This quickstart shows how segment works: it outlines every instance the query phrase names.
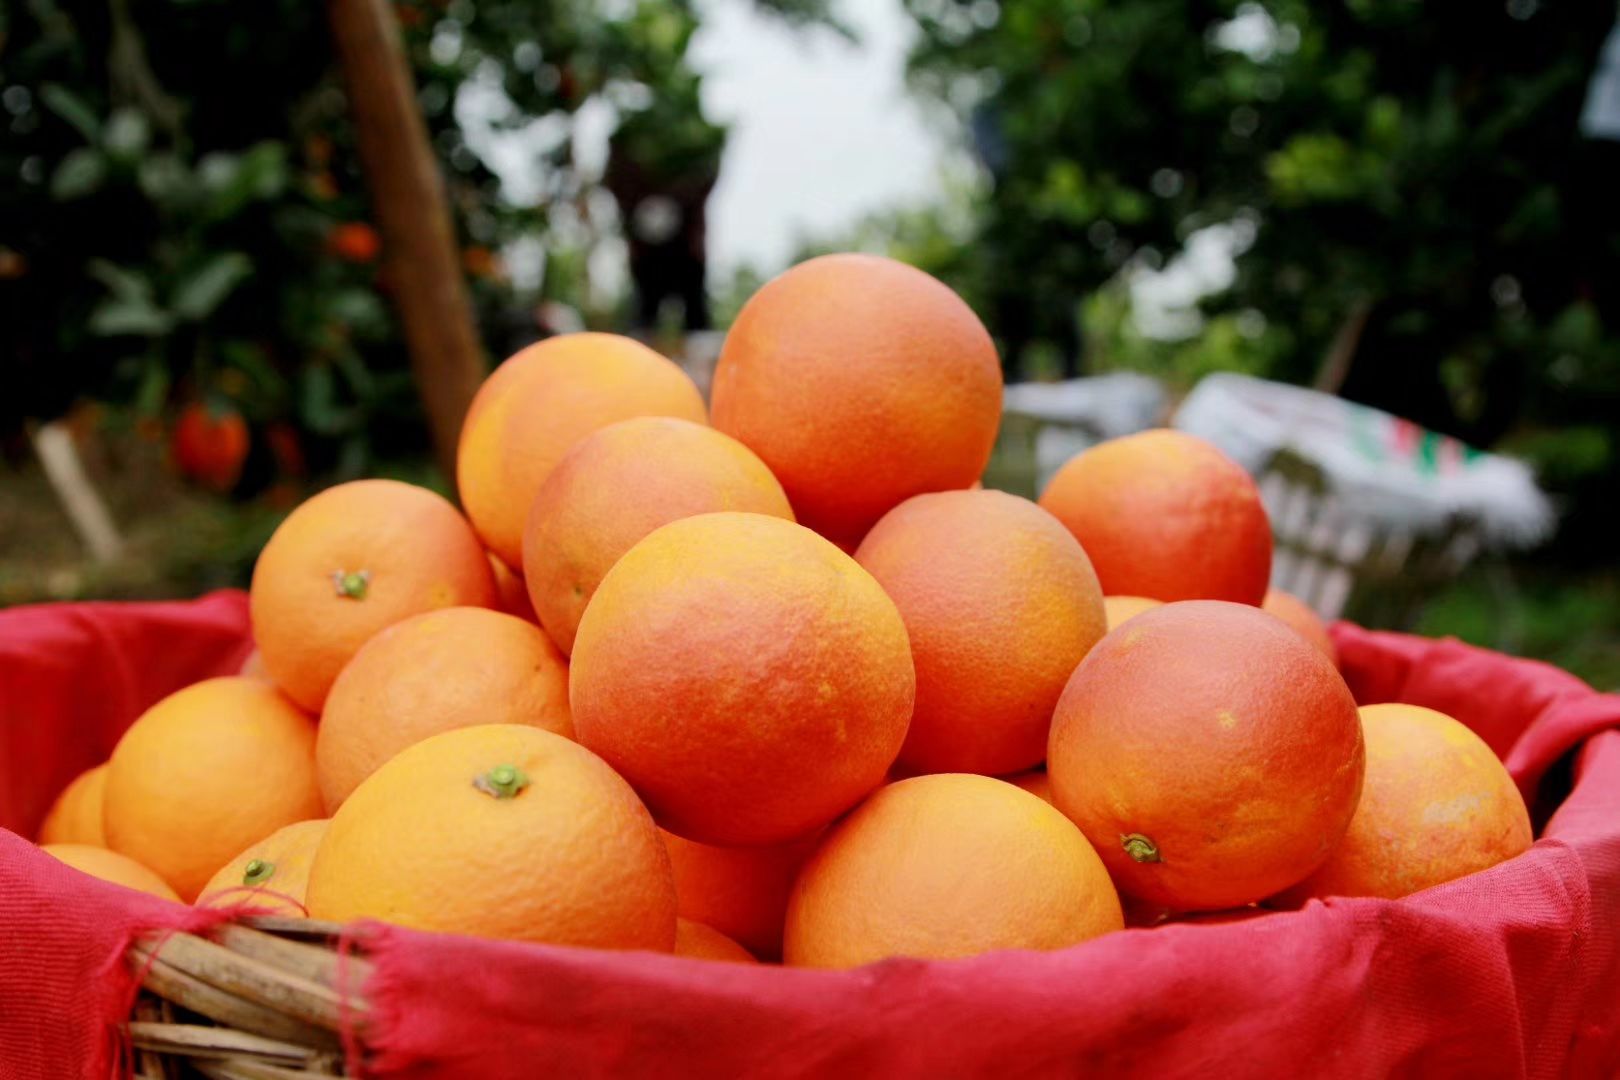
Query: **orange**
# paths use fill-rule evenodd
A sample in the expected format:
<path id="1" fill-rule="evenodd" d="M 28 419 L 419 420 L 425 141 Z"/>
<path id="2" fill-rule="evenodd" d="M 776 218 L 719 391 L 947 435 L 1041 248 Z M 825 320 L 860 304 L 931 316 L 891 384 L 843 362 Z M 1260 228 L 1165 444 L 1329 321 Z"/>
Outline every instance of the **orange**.
<path id="1" fill-rule="evenodd" d="M 311 868 L 306 901 L 311 917 L 340 921 L 371 917 L 418 929 L 573 945 L 670 951 L 675 942 L 675 896 L 668 858 L 650 816 L 629 786 L 598 757 L 566 738 L 525 725 L 491 724 L 446 731 L 406 749 L 366 780 L 335 814 Z"/>
<path id="2" fill-rule="evenodd" d="M 1037 769 L 1003 778 L 1009 783 L 1033 794 L 1050 804 L 1054 803 L 1050 779 L 1045 769 Z"/>
<path id="3" fill-rule="evenodd" d="M 125 733 L 112 754 L 103 802 L 107 846 L 155 870 L 186 902 L 191 902 L 216 870 L 238 851 L 282 826 L 322 815 L 314 762 L 315 724 L 265 682 L 240 676 L 206 680 L 175 692 L 144 712 Z"/>
<path id="4" fill-rule="evenodd" d="M 781 482 L 800 521 L 838 542 L 853 543 L 891 507 L 918 493 L 970 487 L 983 474 L 999 424 L 1003 392 L 999 360 L 989 334 L 968 306 L 941 282 L 903 263 L 873 255 L 834 254 L 802 262 L 765 285 L 746 302 L 727 335 L 713 376 L 713 424 L 755 450 Z"/>
<path id="5" fill-rule="evenodd" d="M 103 802 L 108 766 L 104 763 L 80 773 L 57 797 L 39 830 L 39 844 L 76 844 L 104 847 Z"/>
<path id="6" fill-rule="evenodd" d="M 899 764 L 915 772 L 975 772 L 994 776 L 1029 768 L 1043 761 L 1052 712 L 1071 673 L 1106 629 L 1102 594 L 1084 550 L 1054 517 L 1026 499 L 995 490 L 965 490 L 914 496 L 885 515 L 867 535 L 855 556 L 893 599 L 906 625 L 916 671 L 916 705 Z"/>
<path id="7" fill-rule="evenodd" d="M 498 610 L 533 623 L 538 623 L 538 618 L 532 606 L 524 579 L 492 553 L 488 553 L 493 576 L 497 598 L 495 606 Z"/>
<path id="8" fill-rule="evenodd" d="M 1087 551 L 1106 595 L 1133 595 L 1161 600 L 1216 599 L 1259 605 L 1265 594 L 1270 575 L 1272 540 L 1269 522 L 1253 479 L 1212 444 L 1183 432 L 1159 429 L 1106 441 L 1074 457 L 1055 474 L 1038 501 L 1066 525 Z"/>
<path id="9" fill-rule="evenodd" d="M 455 607 L 411 617 L 384 630 L 362 646 L 334 683 L 321 719 L 316 746 L 317 774 L 326 810 L 333 813 L 366 777 L 403 749 L 448 729 L 494 723 L 528 724 L 571 738 L 567 663 L 543 631 L 532 623 L 489 609 Z"/>
<path id="10" fill-rule="evenodd" d="M 788 965 L 850 967 L 894 956 L 929 958 L 965 957 L 996 949 L 1059 949 L 1124 927 L 1119 899 L 1100 859 L 1080 831 L 1050 804 L 1003 781 L 968 774 L 939 774 L 903 780 L 882 789 L 831 830 L 798 878 L 788 909 L 784 953 Z"/>
<path id="11" fill-rule="evenodd" d="M 1534 839 L 1525 803 L 1507 770 L 1483 740 L 1457 720 L 1433 710 L 1406 704 L 1379 704 L 1360 709 L 1367 751 L 1366 780 L 1360 803 L 1344 837 L 1323 866 L 1284 895 L 1285 902 L 1301 903 L 1308 897 L 1365 896 L 1396 898 L 1496 865 L 1525 851 Z"/>
<path id="12" fill-rule="evenodd" d="M 607 424 L 637 416 L 674 416 L 702 423 L 706 418 L 702 397 L 690 378 L 674 363 L 633 339 L 599 332 L 556 336 L 523 349 L 499 366 L 483 384 L 469 408 L 460 438 L 457 462 L 457 483 L 466 512 L 486 546 L 511 567 L 521 567 L 523 531 L 529 507 L 550 472 L 578 440 Z"/>
<path id="13" fill-rule="evenodd" d="M 96 846 L 72 843 L 43 844 L 41 850 L 74 869 L 94 877 L 169 900 L 180 900 L 174 890 L 154 872 L 128 856 Z"/>
<path id="14" fill-rule="evenodd" d="M 284 826 L 240 852 L 220 868 L 200 891 L 197 904 L 211 907 L 244 905 L 280 915 L 303 916 L 307 913 L 304 905 L 309 874 L 315 851 L 326 833 L 329 822 L 325 819 L 315 819 Z"/>
<path id="15" fill-rule="evenodd" d="M 730 937 L 761 958 L 775 959 L 781 956 L 783 926 L 788 899 L 796 873 L 815 848 L 816 836 L 767 847 L 722 847 L 689 841 L 666 831 L 661 831 L 672 865 L 679 914 L 686 919 L 706 925 Z"/>
<path id="16" fill-rule="evenodd" d="M 641 417 L 610 425 L 578 442 L 543 483 L 530 511 L 523 540 L 524 572 L 533 606 L 543 626 L 565 654 L 571 652 L 580 619 L 601 579 L 621 556 L 655 528 L 682 518 L 713 511 L 747 511 L 793 520 L 793 514 L 780 485 L 758 457 L 735 439 L 702 425 L 671 417 Z"/>
<path id="17" fill-rule="evenodd" d="M 759 962 L 748 951 L 728 937 L 708 926 L 683 918 L 678 918 L 674 951 L 676 955 L 702 959 L 740 963 L 755 963 Z"/>
<path id="18" fill-rule="evenodd" d="M 857 562 L 806 528 L 773 516 L 716 512 L 683 519 L 655 530 L 623 556 L 603 579 L 580 624 L 572 659 L 570 691 L 577 737 L 627 778 L 666 828 L 690 839 L 724 845 L 765 845 L 800 837 L 824 825 L 881 783 L 904 738 L 914 701 L 915 679 L 905 627 L 891 600 Z"/>
<path id="19" fill-rule="evenodd" d="M 306 709 L 319 711 L 337 673 L 374 633 L 413 614 L 456 605 L 491 606 L 497 601 L 488 559 L 467 524 L 449 503 L 433 492 L 392 480 L 366 480 L 337 485 L 307 500 L 282 522 L 262 551 L 253 574 L 250 596 L 253 630 L 267 673 L 286 694 Z"/>
<path id="20" fill-rule="evenodd" d="M 1286 623 L 1336 664 L 1337 652 L 1322 619 L 1302 601 L 1291 594 L 1279 589 L 1268 589 L 1261 606 L 1264 610 Z"/>
<path id="21" fill-rule="evenodd" d="M 1162 601 L 1136 596 L 1104 596 L 1104 605 L 1108 630 L 1112 631 L 1125 621 L 1145 611 L 1162 606 Z"/>
<path id="22" fill-rule="evenodd" d="M 1047 765 L 1057 805 L 1092 841 L 1121 889 L 1146 902 L 1175 910 L 1217 910 L 1255 903 L 1301 880 L 1322 864 L 1349 824 L 1363 782 L 1364 750 L 1354 699 L 1334 666 L 1295 633 L 1255 607 L 1224 602 L 1192 601 L 1168 604 L 1137 616 L 1102 640 L 1077 670 L 1055 712 Z"/>

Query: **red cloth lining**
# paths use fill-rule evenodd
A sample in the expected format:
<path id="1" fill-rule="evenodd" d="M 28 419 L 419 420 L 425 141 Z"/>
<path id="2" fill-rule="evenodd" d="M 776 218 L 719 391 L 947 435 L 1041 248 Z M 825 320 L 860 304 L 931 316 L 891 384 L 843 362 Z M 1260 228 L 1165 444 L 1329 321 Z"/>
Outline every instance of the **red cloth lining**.
<path id="1" fill-rule="evenodd" d="M 1609 1077 L 1620 1075 L 1620 730 L 1620 697 L 1597 694 L 1563 671 L 1454 643 L 1338 626 L 1334 632 L 1348 680 L 1362 702 L 1401 700 L 1445 710 L 1481 732 L 1530 796 L 1554 762 L 1576 750 L 1575 785 L 1529 853 L 1495 868 L 1400 901 L 1334 900 L 1247 921 L 1124 931 L 1056 954 L 999 953 L 951 963 L 892 961 L 850 973 L 709 964 L 672 957 L 519 945 L 363 925 L 345 946 L 363 948 L 377 969 L 366 989 L 374 1010 L 367 1049 L 350 1061 L 369 1076 L 694 1075 L 1043 1075 Z M 60 786 L 104 755 L 140 709 L 189 681 L 234 670 L 247 651 L 245 606 L 240 594 L 217 594 L 189 604 L 55 606 L 0 612 L 0 827 L 0 899 L 0 1080 L 110 1075 L 119 1065 L 117 1032 L 134 986 L 120 955 L 137 929 L 196 926 L 214 917 L 88 879 L 40 854 L 25 841 Z"/>

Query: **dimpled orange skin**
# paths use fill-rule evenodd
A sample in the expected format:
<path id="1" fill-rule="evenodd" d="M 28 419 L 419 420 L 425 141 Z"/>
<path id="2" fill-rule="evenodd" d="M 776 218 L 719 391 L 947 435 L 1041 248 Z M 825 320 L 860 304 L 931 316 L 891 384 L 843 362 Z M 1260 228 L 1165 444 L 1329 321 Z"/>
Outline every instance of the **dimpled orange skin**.
<path id="1" fill-rule="evenodd" d="M 1112 631 L 1127 620 L 1143 612 L 1162 606 L 1162 601 L 1144 597 L 1128 596 L 1104 596 L 1104 604 L 1108 631 Z"/>
<path id="2" fill-rule="evenodd" d="M 851 543 L 893 506 L 918 493 L 970 487 L 982 474 L 999 426 L 1002 397 L 1000 364 L 992 340 L 972 310 L 944 284 L 905 264 L 874 255 L 835 254 L 804 261 L 765 285 L 747 301 L 729 331 L 715 370 L 712 394 L 713 424 L 755 450 L 780 480 L 801 522 L 836 541 Z"/>
<path id="3" fill-rule="evenodd" d="M 938 774 L 901 781 L 881 789 L 829 832 L 795 884 L 787 915 L 784 958 L 790 966 L 851 967 L 895 956 L 944 959 L 970 956 L 996 949 L 1060 949 L 1124 927 L 1119 899 L 1100 860 L 1080 831 L 1050 804 L 1001 780 L 967 774 Z"/>
<path id="4" fill-rule="evenodd" d="M 965 490 L 914 496 L 885 515 L 865 538 L 855 556 L 893 599 L 907 626 L 917 678 L 916 705 L 899 764 L 915 772 L 971 772 L 996 776 L 1029 768 L 1043 761 L 1052 712 L 1071 673 L 1106 630 L 1102 593 L 1085 553 L 1059 521 L 1027 499 L 995 490 Z"/>
<path id="5" fill-rule="evenodd" d="M 334 816 L 311 869 L 306 902 L 312 918 L 342 921 L 375 918 L 417 929 L 559 944 L 669 952 L 675 944 L 675 894 L 668 858 L 653 821 L 630 787 L 598 757 L 566 738 L 529 726 L 497 724 L 457 729 L 436 735 L 403 751 L 364 782 Z M 480 788 L 501 765 L 520 771 L 527 782 L 506 798 Z"/>
<path id="6" fill-rule="evenodd" d="M 1055 474 L 1038 502 L 1066 525 L 1086 550 L 1106 595 L 1142 596 L 1160 600 L 1215 599 L 1258 605 L 1265 595 L 1270 575 L 1273 536 L 1256 484 L 1243 469 L 1205 440 L 1177 431 L 1159 429 L 1106 441 L 1074 457 Z"/>
<path id="7" fill-rule="evenodd" d="M 178 901 L 179 897 L 163 879 L 146 867 L 125 855 L 92 845 L 68 843 L 42 845 L 41 850 L 68 866 L 97 878 L 165 899 Z"/>
<path id="8" fill-rule="evenodd" d="M 814 850 L 819 835 L 768 847 L 722 847 L 697 843 L 661 829 L 674 874 L 678 911 L 683 918 L 707 925 L 740 943 L 756 956 L 769 960 L 780 958 L 787 901 L 799 869 Z"/>
<path id="9" fill-rule="evenodd" d="M 532 606 L 524 578 L 493 554 L 488 553 L 496 591 L 496 609 L 538 625 L 538 617 Z"/>
<path id="10" fill-rule="evenodd" d="M 757 959 L 741 946 L 720 932 L 706 925 L 683 918 L 678 918 L 674 951 L 676 955 L 694 958 L 736 963 L 757 964 Z"/>
<path id="11" fill-rule="evenodd" d="M 1401 703 L 1364 706 L 1360 711 L 1367 748 L 1366 781 L 1358 808 L 1345 836 L 1324 865 L 1280 899 L 1296 905 L 1310 897 L 1357 896 L 1396 898 L 1493 866 L 1526 851 L 1534 840 L 1526 806 L 1508 771 L 1484 741 L 1457 720 L 1436 711 Z"/>
<path id="12" fill-rule="evenodd" d="M 178 691 L 153 705 L 126 731 L 112 754 L 104 798 L 104 821 L 108 846 L 157 872 L 188 904 L 227 858 L 284 825 L 322 816 L 314 763 L 315 723 L 262 680 L 236 676 L 205 680 Z"/>
<path id="13" fill-rule="evenodd" d="M 1213 601 L 1173 603 L 1137 616 L 1103 639 L 1075 672 L 1054 715 L 1047 766 L 1057 806 L 1090 837 L 1123 892 L 1173 910 L 1219 910 L 1255 903 L 1299 881 L 1319 867 L 1345 832 L 1361 789 L 1365 758 L 1355 704 L 1336 668 L 1293 631 L 1253 606 Z"/>
<path id="14" fill-rule="evenodd" d="M 457 607 L 415 616 L 387 628 L 365 644 L 340 674 L 327 700 L 317 736 L 316 763 L 323 801 L 328 813 L 334 812 L 363 780 L 402 749 L 448 729 L 491 723 L 529 724 L 571 738 L 567 661 L 538 625 L 489 609 Z"/>
<path id="15" fill-rule="evenodd" d="M 522 535 L 531 502 L 553 468 L 579 439 L 608 424 L 638 416 L 665 415 L 703 423 L 707 417 L 701 395 L 689 377 L 676 364 L 632 338 L 593 332 L 555 336 L 523 349 L 501 364 L 478 389 L 464 422 L 457 454 L 457 483 L 464 509 L 485 545 L 512 568 L 523 566 Z"/>
<path id="16" fill-rule="evenodd" d="M 76 844 L 104 847 L 103 800 L 108 766 L 104 763 L 80 773 L 57 797 L 39 830 L 39 844 Z"/>
<path id="17" fill-rule="evenodd" d="M 304 905 L 309 874 L 315 852 L 329 825 L 327 819 L 313 819 L 282 827 L 263 839 L 249 846 L 222 866 L 203 887 L 196 902 L 198 906 L 215 907 L 245 906 L 279 915 L 302 917 L 308 913 Z M 250 867 L 257 871 L 250 876 Z"/>
<path id="18" fill-rule="evenodd" d="M 1337 665 L 1337 651 L 1321 618 L 1301 600 L 1282 590 L 1273 588 L 1268 590 L 1261 606 L 1263 610 L 1282 620 Z"/>
<path id="19" fill-rule="evenodd" d="M 378 631 L 414 614 L 457 605 L 492 607 L 497 599 L 487 556 L 464 519 L 444 498 L 426 489 L 390 480 L 362 480 L 330 487 L 296 508 L 273 533 L 255 567 L 249 596 L 253 630 L 267 674 L 289 697 L 309 711 L 319 711 L 338 672 L 365 642 Z M 334 573 L 367 574 L 347 596 L 334 580 Z"/>
<path id="20" fill-rule="evenodd" d="M 855 561 L 806 528 L 778 518 L 745 513 L 716 513 L 687 518 L 657 529 L 628 552 L 604 578 L 581 623 L 572 658 L 570 688 L 576 735 L 630 781 L 666 829 L 701 842 L 726 845 L 766 845 L 801 837 L 829 822 L 882 782 L 903 741 L 914 702 L 915 680 L 905 627 L 891 600 Z"/>
<path id="21" fill-rule="evenodd" d="M 707 512 L 738 511 L 759 513 L 793 520 L 793 513 L 780 484 L 755 454 L 733 438 L 705 426 L 669 417 L 642 417 L 606 426 L 575 445 L 543 484 L 531 508 L 524 536 L 524 571 L 531 599 L 542 625 L 565 654 L 571 652 L 580 619 L 600 581 L 623 554 L 654 529 L 675 520 Z"/>

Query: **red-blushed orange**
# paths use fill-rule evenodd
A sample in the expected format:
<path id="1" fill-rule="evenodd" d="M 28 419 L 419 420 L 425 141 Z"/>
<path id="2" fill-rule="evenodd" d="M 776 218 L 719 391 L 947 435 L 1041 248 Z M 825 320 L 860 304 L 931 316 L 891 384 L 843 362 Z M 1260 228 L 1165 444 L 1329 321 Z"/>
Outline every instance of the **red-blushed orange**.
<path id="1" fill-rule="evenodd" d="M 709 926 L 684 918 L 678 918 L 674 953 L 679 956 L 718 961 L 751 964 L 758 963 L 757 959 L 733 940 Z"/>
<path id="2" fill-rule="evenodd" d="M 772 961 L 780 957 L 787 900 L 798 871 L 816 847 L 817 835 L 767 847 L 723 847 L 687 840 L 665 830 L 661 832 L 671 860 L 680 916 L 709 926 L 742 944 L 755 956 Z"/>
<path id="3" fill-rule="evenodd" d="M 312 918 L 339 921 L 373 917 L 417 929 L 557 944 L 670 952 L 675 942 L 675 894 L 668 858 L 654 823 L 630 787 L 598 757 L 564 737 L 526 725 L 492 724 L 448 730 L 407 748 L 367 778 L 334 815 L 310 871 L 305 903 Z"/>
<path id="4" fill-rule="evenodd" d="M 416 616 L 391 626 L 367 642 L 341 672 L 328 698 L 317 736 L 316 764 L 324 805 L 333 813 L 363 780 L 404 748 L 448 729 L 494 723 L 528 724 L 571 738 L 567 661 L 538 625 L 489 609 L 456 607 Z"/>
<path id="5" fill-rule="evenodd" d="M 1323 621 L 1310 607 L 1293 595 L 1280 589 L 1273 588 L 1268 590 L 1261 608 L 1286 623 L 1336 664 L 1337 660 L 1337 651 Z"/>
<path id="6" fill-rule="evenodd" d="M 1060 949 L 1124 927 L 1119 898 L 1100 859 L 1080 831 L 1057 810 L 1034 795 L 997 779 L 967 774 L 935 774 L 888 784 L 830 830 L 796 881 L 787 916 L 783 959 L 792 966 L 851 967 L 896 956 L 943 958 L 970 956 L 996 949 Z"/>
<path id="7" fill-rule="evenodd" d="M 543 626 L 565 654 L 571 652 L 579 621 L 602 578 L 624 553 L 657 527 L 696 514 L 720 511 L 754 512 L 792 520 L 793 513 L 779 483 L 754 453 L 731 437 L 706 426 L 671 417 L 641 417 L 606 426 L 577 443 L 550 474 L 531 506 L 524 538 L 524 574 L 532 604 Z"/>
<path id="8" fill-rule="evenodd" d="M 1161 606 L 1163 602 L 1149 598 L 1132 596 L 1104 596 L 1104 604 L 1108 630 L 1112 631 L 1127 620 L 1145 611 Z"/>
<path id="9" fill-rule="evenodd" d="M 488 548 L 512 568 L 523 566 L 522 537 L 529 506 L 550 472 L 579 439 L 610 423 L 638 416 L 667 415 L 702 423 L 706 418 L 702 397 L 690 379 L 676 364 L 629 337 L 590 332 L 555 336 L 519 351 L 496 369 L 477 392 L 464 421 L 457 454 L 457 485 L 468 517 Z"/>
<path id="10" fill-rule="evenodd" d="M 104 795 L 104 826 L 108 846 L 158 873 L 187 902 L 191 902 L 216 870 L 245 846 L 288 824 L 322 816 L 314 762 L 315 724 L 267 683 L 247 676 L 212 678 L 181 689 L 149 707 L 122 736 L 111 757 Z"/>
<path id="11" fill-rule="evenodd" d="M 888 593 L 906 623 L 917 677 L 916 706 L 899 762 L 916 772 L 972 772 L 996 776 L 1029 768 L 1043 761 L 1052 712 L 1068 678 L 1106 629 L 1102 594 L 1085 552 L 1058 520 L 1027 499 L 992 489 L 919 494 L 887 513 L 866 536 L 854 557 Z"/>
<path id="12" fill-rule="evenodd" d="M 1333 664 L 1289 628 L 1253 606 L 1216 601 L 1187 601 L 1144 612 L 1104 638 L 1075 672 L 1054 715 L 1047 765 L 1057 805 L 1090 837 L 1122 891 L 1173 910 L 1218 910 L 1256 902 L 1302 880 L 1321 865 L 1345 833 L 1361 789 L 1365 759 L 1360 725 L 1351 694 Z"/>
<path id="13" fill-rule="evenodd" d="M 661 527 L 637 544 L 605 575 L 580 624 L 571 663 L 570 692 L 576 736 L 629 780 L 664 827 L 690 839 L 725 845 L 766 845 L 797 838 L 823 826 L 881 783 L 904 738 L 914 701 L 915 679 L 905 627 L 892 601 L 857 562 L 808 529 L 773 516 L 730 512 L 692 516 Z"/>
<path id="14" fill-rule="evenodd" d="M 391 480 L 360 480 L 331 487 L 301 504 L 280 524 L 260 554 L 253 573 L 250 602 L 253 631 L 267 673 L 281 690 L 305 709 L 318 711 L 339 671 L 374 633 L 411 615 L 455 605 L 490 607 L 497 600 L 488 558 L 465 520 L 445 499 L 430 490 Z"/>
<path id="15" fill-rule="evenodd" d="M 1269 522 L 1254 479 L 1212 444 L 1180 431 L 1157 429 L 1103 442 L 1072 458 L 1053 477 L 1038 501 L 1066 525 L 1087 551 L 1106 595 L 1133 595 L 1161 600 L 1218 599 L 1258 605 L 1263 600 L 1270 575 L 1273 542 Z"/>
<path id="16" fill-rule="evenodd" d="M 1486 743 L 1462 723 L 1442 713 L 1418 706 L 1394 703 L 1365 706 L 1360 711 L 1367 751 L 1366 779 L 1358 808 L 1343 839 L 1317 872 L 1284 893 L 1283 902 L 1301 903 L 1309 897 L 1370 896 L 1394 899 L 1495 865 L 1525 851 L 1534 840 L 1526 806 L 1510 774 Z"/>
<path id="17" fill-rule="evenodd" d="M 803 262 L 766 284 L 747 301 L 730 329 L 715 370 L 712 394 L 713 424 L 756 451 L 781 482 L 801 522 L 834 540 L 851 543 L 894 505 L 919 493 L 970 487 L 982 474 L 998 429 L 1002 398 L 1001 371 L 994 344 L 973 311 L 945 285 L 923 272 L 890 259 L 863 254 L 833 254 Z"/>

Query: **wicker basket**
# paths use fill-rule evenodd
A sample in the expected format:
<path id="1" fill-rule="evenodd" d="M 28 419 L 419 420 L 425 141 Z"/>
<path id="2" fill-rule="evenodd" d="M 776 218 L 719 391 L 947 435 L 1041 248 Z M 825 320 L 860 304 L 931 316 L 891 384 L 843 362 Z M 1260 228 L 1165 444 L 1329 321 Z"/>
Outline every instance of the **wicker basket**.
<path id="1" fill-rule="evenodd" d="M 341 1031 L 363 1036 L 370 1007 L 357 990 L 371 973 L 366 959 L 338 950 L 339 925 L 286 917 L 253 917 L 219 925 L 202 936 L 178 932 L 138 940 L 127 952 L 126 960 L 141 976 L 142 985 L 127 1029 L 134 1052 L 134 1075 L 145 1080 L 171 1080 L 198 1075 L 220 1080 L 285 1080 L 346 1075 Z"/>

